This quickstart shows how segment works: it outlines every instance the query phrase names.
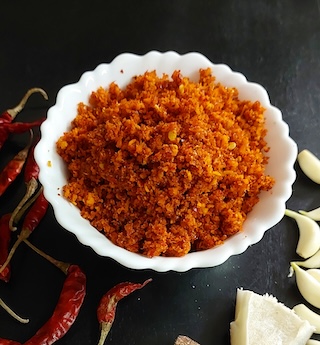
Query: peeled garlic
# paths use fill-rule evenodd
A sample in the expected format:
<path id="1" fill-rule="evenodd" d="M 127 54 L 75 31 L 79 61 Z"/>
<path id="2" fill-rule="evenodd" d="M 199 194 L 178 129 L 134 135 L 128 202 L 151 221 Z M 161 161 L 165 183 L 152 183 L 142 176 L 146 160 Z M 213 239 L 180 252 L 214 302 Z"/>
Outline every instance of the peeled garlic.
<path id="1" fill-rule="evenodd" d="M 312 339 L 310 338 L 306 343 L 305 345 L 320 345 L 320 340 Z"/>
<path id="2" fill-rule="evenodd" d="M 309 211 L 299 210 L 299 213 L 308 217 L 316 221 L 320 221 L 320 207 L 318 208 L 317 208 L 313 210 Z"/>
<path id="3" fill-rule="evenodd" d="M 315 329 L 314 333 L 319 334 L 320 334 L 320 315 L 316 313 L 303 304 L 298 304 L 300 305 L 296 305 L 293 309 L 298 316 L 303 320 L 304 320 L 308 321 L 311 325 L 315 327 Z"/>
<path id="4" fill-rule="evenodd" d="M 293 262 L 291 262 L 291 266 L 293 269 L 295 273 L 296 277 L 296 282 L 299 290 L 301 294 L 304 298 L 307 301 L 312 305 L 317 308 L 320 308 L 320 282 L 316 279 L 310 274 L 306 271 L 301 268 Z"/>
<path id="5" fill-rule="evenodd" d="M 306 272 L 311 275 L 320 283 L 320 269 L 308 269 Z"/>
<path id="6" fill-rule="evenodd" d="M 316 183 L 320 184 L 320 160 L 312 153 L 308 150 L 305 149 L 299 153 L 297 159 L 302 170 L 306 176 Z"/>
<path id="7" fill-rule="evenodd" d="M 307 259 L 308 260 L 302 261 L 297 261 L 295 262 L 298 266 L 308 268 L 320 268 L 320 250 L 318 250 L 315 254 Z"/>
<path id="8" fill-rule="evenodd" d="M 286 209 L 284 214 L 296 220 L 297 224 L 299 228 L 299 239 L 296 250 L 297 254 L 304 258 L 308 258 L 315 254 L 320 248 L 320 229 L 318 224 L 313 220 L 305 216 L 291 210 Z"/>

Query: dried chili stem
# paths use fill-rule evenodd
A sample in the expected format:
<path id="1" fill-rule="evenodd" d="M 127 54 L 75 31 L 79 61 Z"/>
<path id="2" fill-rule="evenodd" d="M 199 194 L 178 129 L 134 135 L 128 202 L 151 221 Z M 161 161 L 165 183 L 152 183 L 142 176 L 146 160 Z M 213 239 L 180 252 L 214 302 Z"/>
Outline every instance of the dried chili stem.
<path id="1" fill-rule="evenodd" d="M 26 192 L 24 196 L 19 203 L 12 213 L 9 222 L 9 227 L 11 231 L 16 231 L 17 229 L 13 224 L 13 223 L 17 223 L 17 219 L 19 220 L 21 218 L 17 218 L 17 214 L 18 216 L 19 212 L 27 202 L 32 196 L 35 192 L 38 186 L 38 182 L 36 179 L 32 178 L 27 184 L 27 188 Z"/>
<path id="2" fill-rule="evenodd" d="M 12 123 L 12 122 L 16 116 L 23 108 L 30 95 L 36 92 L 40 92 L 47 101 L 48 97 L 45 91 L 39 88 L 33 88 L 28 91 L 17 106 L 11 109 L 9 109 L 5 111 L 0 115 L 0 119 L 2 124 L 8 124 Z M 10 134 L 9 128 L 0 126 L 0 149 L 1 149 L 8 138 Z"/>
<path id="3" fill-rule="evenodd" d="M 16 319 L 18 321 L 22 323 L 28 323 L 29 321 L 29 319 L 23 318 L 16 314 L 0 297 L 0 306 L 7 311 L 9 315 Z"/>
<path id="4" fill-rule="evenodd" d="M 61 270 L 63 273 L 67 274 L 68 270 L 68 269 L 70 266 L 70 264 L 65 262 L 60 261 L 52 257 L 41 250 L 32 244 L 29 240 L 25 239 L 23 241 L 33 250 L 38 254 L 49 261 L 51 263 Z"/>
<path id="5" fill-rule="evenodd" d="M 106 339 L 111 329 L 113 322 L 105 322 L 101 323 L 101 329 L 100 338 L 98 344 L 99 345 L 104 345 Z"/>
<path id="6" fill-rule="evenodd" d="M 31 232 L 29 229 L 23 229 L 20 234 L 18 238 L 12 247 L 9 253 L 5 262 L 1 265 L 0 270 L 0 274 L 3 272 L 10 262 L 17 248 L 20 244 L 23 241 L 28 238 Z"/>
<path id="7" fill-rule="evenodd" d="M 13 221 L 16 223 L 19 223 L 20 220 L 23 215 L 26 211 L 35 201 L 43 191 L 43 187 L 41 185 L 41 187 L 38 191 L 38 192 L 28 199 L 28 200 L 18 211 L 15 216 Z"/>
<path id="8" fill-rule="evenodd" d="M 18 217 L 19 212 L 32 196 L 35 192 L 38 187 L 38 178 L 40 169 L 35 159 L 34 154 L 35 147 L 38 142 L 38 138 L 30 149 L 29 154 L 26 160 L 24 172 L 24 179 L 26 186 L 26 191 L 24 196 L 12 213 L 11 218 L 9 222 L 10 229 L 13 231 L 17 229 L 12 224 L 17 222 L 16 216 L 20 220 L 21 215 Z"/>
<path id="9" fill-rule="evenodd" d="M 47 99 L 48 101 L 48 96 L 46 92 L 43 89 L 37 87 L 29 89 L 20 101 L 14 108 L 10 109 L 7 110 L 7 113 L 14 119 L 18 113 L 22 111 L 26 103 L 31 95 L 35 93 L 40 93 L 46 101 Z"/>

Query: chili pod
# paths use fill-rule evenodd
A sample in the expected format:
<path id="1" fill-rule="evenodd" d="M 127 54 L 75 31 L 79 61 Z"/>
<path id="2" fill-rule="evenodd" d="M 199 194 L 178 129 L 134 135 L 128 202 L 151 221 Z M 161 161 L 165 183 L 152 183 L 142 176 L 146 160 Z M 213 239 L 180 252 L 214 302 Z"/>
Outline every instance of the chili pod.
<path id="1" fill-rule="evenodd" d="M 9 249 L 11 238 L 11 231 L 9 227 L 9 220 L 11 216 L 11 214 L 4 214 L 0 219 L 0 267 L 4 264 L 7 259 L 9 251 Z M 11 272 L 10 267 L 8 264 L 0 274 L 0 279 L 6 282 L 8 282 L 10 278 Z"/>
<path id="2" fill-rule="evenodd" d="M 18 134 L 19 133 L 23 133 L 33 128 L 41 125 L 45 119 L 46 118 L 40 118 L 42 119 L 31 122 L 19 122 L 7 123 L 5 122 L 1 124 L 0 122 L 0 128 L 5 130 L 9 133 L 14 133 Z"/>
<path id="3" fill-rule="evenodd" d="M 37 92 L 41 93 L 43 97 L 47 100 L 48 98 L 47 94 L 43 89 L 39 88 L 33 88 L 28 90 L 21 100 L 18 105 L 11 109 L 9 109 L 4 112 L 0 115 L 0 119 L 3 120 L 3 123 L 11 123 L 15 118 L 19 112 L 21 112 L 30 96 L 34 93 L 38 93 Z M 7 139 L 10 133 L 6 128 L 1 128 L 0 126 L 0 150 Z"/>
<path id="4" fill-rule="evenodd" d="M 4 193 L 11 184 L 17 177 L 20 173 L 24 165 L 27 158 L 28 154 L 31 144 L 33 136 L 33 132 L 31 131 L 30 130 L 31 136 L 31 138 L 27 146 L 19 152 L 16 155 L 5 167 L 0 174 L 0 196 Z"/>
<path id="5" fill-rule="evenodd" d="M 70 328 L 76 319 L 83 303 L 86 292 L 86 276 L 80 268 L 76 265 L 70 265 L 67 272 L 67 276 L 65 281 L 56 307 L 51 317 L 36 333 L 31 339 L 24 343 L 24 345 L 49 345 L 54 343 L 63 337 Z"/>
<path id="6" fill-rule="evenodd" d="M 21 232 L 17 240 L 12 247 L 8 255 L 6 260 L 0 268 L 0 274 L 3 272 L 9 263 L 15 251 L 21 242 L 28 238 L 30 235 L 38 225 L 44 216 L 47 210 L 48 206 L 48 202 L 45 198 L 41 189 L 37 198 L 32 206 L 28 212 L 25 218 L 23 223 Z"/>
<path id="7" fill-rule="evenodd" d="M 0 338 L 0 345 L 22 345 L 22 344 L 16 341 L 12 340 L 4 339 Z"/>
<path id="8" fill-rule="evenodd" d="M 121 299 L 127 296 L 137 290 L 143 288 L 147 284 L 153 280 L 148 278 L 144 283 L 140 284 L 139 283 L 123 282 L 118 284 L 112 288 L 104 295 L 100 301 L 97 311 L 97 317 L 101 327 L 101 333 L 98 345 L 103 345 L 108 334 L 112 326 L 115 316 L 117 304 Z"/>
<path id="9" fill-rule="evenodd" d="M 22 230 L 27 232 L 30 234 L 38 225 L 42 219 L 45 215 L 48 208 L 48 202 L 44 196 L 43 191 L 42 187 L 37 198 L 29 211 L 26 216 L 23 223 Z"/>
<path id="10" fill-rule="evenodd" d="M 35 160 L 34 155 L 34 150 L 38 140 L 32 146 L 30 150 L 25 164 L 24 173 L 24 181 L 26 185 L 26 190 L 25 194 L 17 206 L 12 213 L 9 223 L 10 230 L 17 230 L 13 227 L 13 223 L 18 221 L 19 219 L 17 216 L 19 212 L 32 196 L 35 192 L 38 186 L 39 167 Z"/>

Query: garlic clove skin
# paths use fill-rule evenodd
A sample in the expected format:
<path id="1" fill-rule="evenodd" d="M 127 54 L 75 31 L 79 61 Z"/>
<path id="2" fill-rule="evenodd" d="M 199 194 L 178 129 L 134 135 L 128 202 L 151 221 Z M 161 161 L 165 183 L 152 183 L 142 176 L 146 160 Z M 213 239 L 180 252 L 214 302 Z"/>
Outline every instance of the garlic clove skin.
<path id="1" fill-rule="evenodd" d="M 312 153 L 308 150 L 304 148 L 298 155 L 297 159 L 301 169 L 307 177 L 311 179 L 314 183 L 320 184 L 320 160 Z"/>
<path id="2" fill-rule="evenodd" d="M 308 217 L 316 221 L 320 221 L 320 207 L 317 208 L 310 211 L 299 210 L 299 213 Z"/>
<path id="3" fill-rule="evenodd" d="M 303 304 L 300 304 L 293 307 L 293 309 L 298 316 L 303 320 L 308 321 L 311 325 L 315 327 L 315 329 L 314 333 L 319 334 L 320 334 L 320 315 L 316 313 Z"/>
<path id="4" fill-rule="evenodd" d="M 320 248 L 320 230 L 319 226 L 315 221 L 308 217 L 291 210 L 287 209 L 285 211 L 285 215 L 292 218 L 296 220 L 299 230 L 299 239 L 296 250 L 297 254 L 301 256 L 302 258 L 306 259 L 314 255 Z"/>
<path id="5" fill-rule="evenodd" d="M 317 251 L 317 252 L 306 260 L 304 261 L 297 261 L 295 262 L 298 266 L 312 269 L 319 268 L 320 268 L 320 250 Z"/>
<path id="6" fill-rule="evenodd" d="M 317 308 L 320 308 L 320 282 L 316 279 L 310 274 L 306 271 L 301 268 L 293 262 L 291 262 L 291 266 L 293 269 L 295 273 L 297 286 L 303 298 L 313 306 Z"/>

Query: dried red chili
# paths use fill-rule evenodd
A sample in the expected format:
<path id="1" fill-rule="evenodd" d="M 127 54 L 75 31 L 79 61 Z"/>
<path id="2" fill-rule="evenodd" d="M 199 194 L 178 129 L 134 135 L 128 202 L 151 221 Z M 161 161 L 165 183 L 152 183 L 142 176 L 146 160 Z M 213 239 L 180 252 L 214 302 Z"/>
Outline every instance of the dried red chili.
<path id="1" fill-rule="evenodd" d="M 7 124 L 11 123 L 10 120 L 9 120 L 6 118 L 5 117 L 1 117 L 1 114 L 0 117 L 0 125 L 6 123 Z M 4 114 L 6 115 L 5 112 Z"/>
<path id="2" fill-rule="evenodd" d="M 86 294 L 86 276 L 78 265 L 69 265 L 67 272 L 67 276 L 65 281 L 56 307 L 51 317 L 37 332 L 31 339 L 24 343 L 24 345 L 48 345 L 52 344 L 63 337 L 71 327 L 78 315 Z"/>
<path id="3" fill-rule="evenodd" d="M 30 151 L 29 149 L 29 154 L 26 161 L 24 171 L 24 181 L 26 185 L 26 191 L 24 196 L 14 210 L 9 221 L 9 226 L 12 231 L 17 230 L 13 225 L 14 222 L 17 223 L 19 219 L 18 214 L 23 207 L 34 194 L 38 186 L 39 167 L 34 157 L 34 150 L 38 140 L 32 145 Z"/>
<path id="4" fill-rule="evenodd" d="M 5 123 L 0 123 L 0 129 L 4 129 L 5 130 L 9 133 L 14 133 L 18 134 L 19 133 L 23 133 L 35 127 L 39 126 L 44 122 L 45 118 L 41 118 L 41 119 L 31 122 L 19 122 L 9 123 L 3 122 Z"/>
<path id="5" fill-rule="evenodd" d="M 147 284 L 153 280 L 148 278 L 144 283 L 140 284 L 139 283 L 123 282 L 118 284 L 112 288 L 104 295 L 100 301 L 97 311 L 97 317 L 101 327 L 101 333 L 98 345 L 103 345 L 108 334 L 112 326 L 115 316 L 117 304 L 120 300 L 135 291 L 142 288 Z"/>
<path id="6" fill-rule="evenodd" d="M 0 338 L 0 345 L 22 345 L 22 344 L 16 341 L 12 340 L 4 339 Z"/>
<path id="7" fill-rule="evenodd" d="M 26 182 L 27 182 L 33 178 L 36 179 L 38 179 L 40 169 L 38 165 L 35 160 L 34 153 L 35 147 L 37 144 L 39 140 L 39 137 L 34 143 L 31 148 L 30 151 L 29 156 L 26 163 L 24 174 L 24 178 Z"/>
<path id="8" fill-rule="evenodd" d="M 4 214 L 0 219 L 0 267 L 4 264 L 7 259 L 9 251 L 9 248 L 11 240 L 11 231 L 9 227 L 9 220 L 11 216 L 11 214 Z M 0 273 L 0 279 L 6 282 L 8 282 L 10 278 L 11 272 L 10 265 L 7 265 L 4 270 Z"/>
<path id="9" fill-rule="evenodd" d="M 38 225 L 44 216 L 47 210 L 48 206 L 48 202 L 45 198 L 43 194 L 43 190 L 41 189 L 37 198 L 32 206 L 28 212 L 25 218 L 23 223 L 21 232 L 18 238 L 12 247 L 5 261 L 0 268 L 0 275 L 4 271 L 8 264 L 9 264 L 12 257 L 20 243 L 29 237 L 30 235 Z"/>
<path id="10" fill-rule="evenodd" d="M 20 173 L 24 165 L 27 158 L 28 154 L 32 141 L 33 135 L 32 131 L 30 131 L 31 135 L 31 138 L 27 146 L 18 153 L 5 167 L 0 174 L 0 196 L 2 195 L 11 184 L 17 177 Z"/>
<path id="11" fill-rule="evenodd" d="M 38 331 L 31 339 L 24 343 L 24 345 L 50 345 L 63 337 L 70 328 L 76 319 L 78 315 L 86 294 L 86 276 L 79 266 L 70 264 L 57 260 L 40 250 L 27 240 L 23 240 L 27 245 L 40 255 L 46 259 L 64 272 L 67 276 L 65 281 L 56 307 L 51 317 Z"/>
<path id="12" fill-rule="evenodd" d="M 43 89 L 39 88 L 33 88 L 29 90 L 28 90 L 21 100 L 18 105 L 11 109 L 9 109 L 4 112 L 0 115 L 0 119 L 5 123 L 11 123 L 15 118 L 19 112 L 21 112 L 30 96 L 34 93 L 38 93 L 39 92 L 47 101 L 48 97 L 47 94 Z M 10 132 L 5 128 L 0 128 L 0 150 L 9 136 Z"/>
<path id="13" fill-rule="evenodd" d="M 41 189 L 37 198 L 26 216 L 24 220 L 21 233 L 26 232 L 30 235 L 32 232 L 38 225 L 46 213 L 46 212 L 48 208 L 48 202 L 44 196 L 43 191 L 43 189 Z"/>

